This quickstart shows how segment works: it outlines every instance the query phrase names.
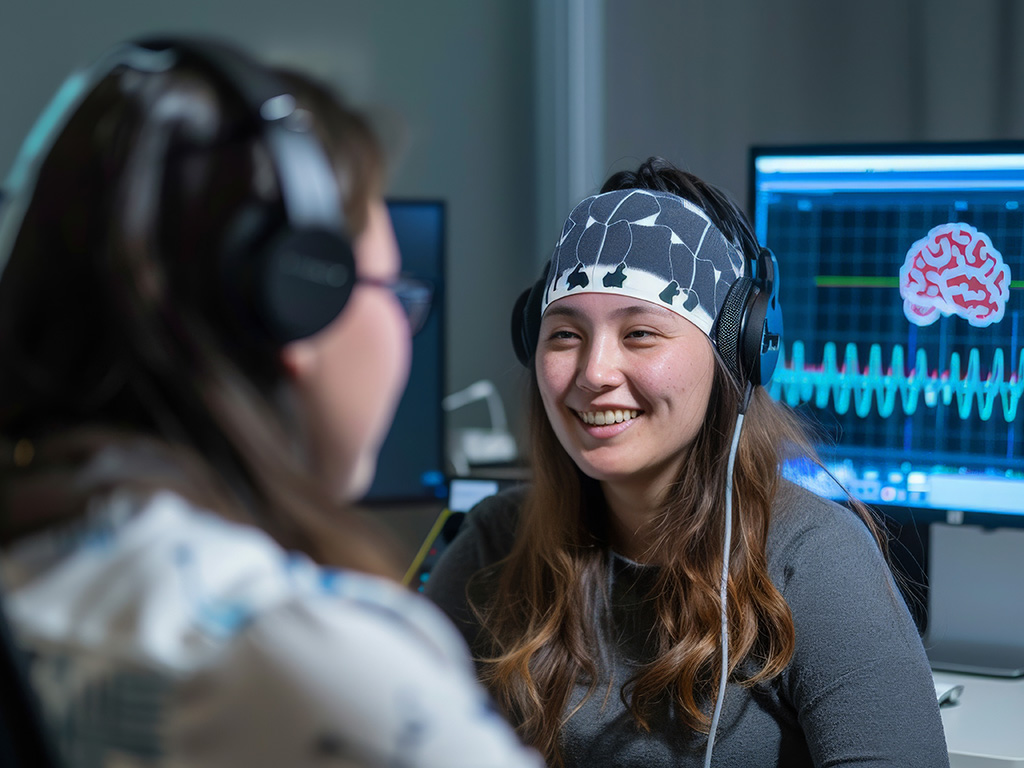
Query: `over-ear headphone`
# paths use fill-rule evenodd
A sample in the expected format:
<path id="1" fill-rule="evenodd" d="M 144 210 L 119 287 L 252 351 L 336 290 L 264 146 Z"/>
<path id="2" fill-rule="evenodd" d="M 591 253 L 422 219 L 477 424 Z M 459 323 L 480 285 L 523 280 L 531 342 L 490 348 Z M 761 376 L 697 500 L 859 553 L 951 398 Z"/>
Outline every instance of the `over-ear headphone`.
<path id="1" fill-rule="evenodd" d="M 518 360 L 522 365 L 529 367 L 535 354 L 539 336 L 542 300 L 550 265 L 546 265 L 539 279 L 529 288 L 523 291 L 515 302 L 511 318 L 511 335 L 513 347 Z"/>
<path id="2" fill-rule="evenodd" d="M 220 272 L 228 301 L 245 327 L 279 345 L 311 335 L 328 325 L 343 309 L 355 283 L 355 268 L 351 242 L 346 234 L 340 186 L 326 151 L 312 132 L 306 116 L 298 109 L 290 87 L 270 70 L 224 44 L 206 40 L 175 38 L 137 41 L 120 46 L 83 73 L 77 73 L 68 80 L 38 122 L 16 162 L 12 177 L 23 209 L 31 198 L 36 172 L 56 136 L 81 103 L 105 77 L 121 67 L 144 73 L 164 72 L 185 64 L 196 68 L 240 98 L 254 134 L 268 152 L 279 188 L 283 218 L 277 210 L 273 216 L 259 206 L 245 212 L 225 230 L 234 234 L 223 250 Z M 14 224 L 6 220 L 0 247 L 13 244 L 21 218 Z M 151 169 L 159 180 L 163 168 Z"/>
<path id="3" fill-rule="evenodd" d="M 712 331 L 718 350 L 730 371 L 742 382 L 757 385 L 768 384 L 776 366 L 782 338 L 782 314 L 778 299 L 778 265 L 774 255 L 768 248 L 761 248 L 757 260 L 749 265 L 754 276 L 742 275 L 730 288 Z M 536 352 L 541 319 L 541 307 L 549 269 L 547 265 L 540 279 L 518 297 L 512 312 L 511 332 L 513 347 L 518 360 L 525 366 L 529 366 Z"/>
<path id="4" fill-rule="evenodd" d="M 778 267 L 776 258 L 771 250 L 762 247 L 753 266 L 753 278 L 743 274 L 731 287 L 721 308 L 713 331 L 717 348 L 727 367 L 740 381 L 755 386 L 768 384 L 775 369 L 782 340 L 782 314 L 778 299 Z"/>

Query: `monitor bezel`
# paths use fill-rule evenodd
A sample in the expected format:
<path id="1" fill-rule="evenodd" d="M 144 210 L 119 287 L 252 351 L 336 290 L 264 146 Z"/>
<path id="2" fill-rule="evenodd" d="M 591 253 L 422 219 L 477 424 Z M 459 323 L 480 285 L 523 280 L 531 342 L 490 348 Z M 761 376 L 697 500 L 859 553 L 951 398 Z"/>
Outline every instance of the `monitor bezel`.
<path id="1" fill-rule="evenodd" d="M 807 144 L 756 144 L 751 146 L 748 153 L 747 172 L 747 201 L 746 210 L 752 221 L 755 221 L 757 160 L 761 157 L 810 156 L 830 156 L 915 155 L 920 156 L 950 154 L 980 155 L 991 154 L 1024 154 L 1024 139 L 1003 139 L 999 140 L 953 141 L 931 141 L 835 143 Z"/>

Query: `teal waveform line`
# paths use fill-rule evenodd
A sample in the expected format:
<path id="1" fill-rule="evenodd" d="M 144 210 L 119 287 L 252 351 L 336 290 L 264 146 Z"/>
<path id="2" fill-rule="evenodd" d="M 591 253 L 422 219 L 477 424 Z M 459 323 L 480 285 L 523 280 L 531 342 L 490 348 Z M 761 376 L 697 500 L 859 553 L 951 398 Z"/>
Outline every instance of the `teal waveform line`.
<path id="1" fill-rule="evenodd" d="M 958 352 L 951 355 L 948 370 L 944 372 L 929 371 L 926 352 L 922 349 L 917 350 L 912 371 L 906 372 L 904 348 L 894 345 L 888 370 L 883 367 L 881 345 L 870 346 L 867 368 L 861 368 L 856 345 L 851 343 L 846 346 L 842 365 L 838 363 L 836 344 L 831 341 L 825 344 L 820 365 L 806 363 L 803 342 L 794 342 L 789 360 L 784 349 L 769 388 L 772 396 L 793 406 L 812 401 L 816 408 L 827 408 L 830 395 L 837 414 L 846 414 L 852 405 L 856 414 L 861 417 L 869 415 L 874 401 L 879 415 L 884 418 L 893 414 L 898 396 L 905 414 L 914 414 L 922 402 L 926 407 L 949 406 L 956 397 L 956 407 L 961 419 L 969 418 L 976 402 L 979 418 L 989 420 L 998 401 L 1006 422 L 1014 421 L 1024 390 L 1024 353 L 1019 353 L 1016 373 L 1004 376 L 1004 351 L 996 348 L 989 375 L 982 377 L 979 350 L 970 349 L 966 370 L 961 373 L 961 357 Z"/>

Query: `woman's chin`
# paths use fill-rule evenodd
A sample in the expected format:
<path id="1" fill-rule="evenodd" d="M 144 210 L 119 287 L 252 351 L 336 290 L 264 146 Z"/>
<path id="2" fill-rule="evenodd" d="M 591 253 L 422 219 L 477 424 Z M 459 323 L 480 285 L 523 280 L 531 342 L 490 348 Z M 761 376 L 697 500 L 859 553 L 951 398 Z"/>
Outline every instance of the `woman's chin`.
<path id="1" fill-rule="evenodd" d="M 376 455 L 364 455 L 353 464 L 348 473 L 333 486 L 332 490 L 335 497 L 344 502 L 355 502 L 363 498 L 370 489 L 375 475 L 377 463 Z"/>

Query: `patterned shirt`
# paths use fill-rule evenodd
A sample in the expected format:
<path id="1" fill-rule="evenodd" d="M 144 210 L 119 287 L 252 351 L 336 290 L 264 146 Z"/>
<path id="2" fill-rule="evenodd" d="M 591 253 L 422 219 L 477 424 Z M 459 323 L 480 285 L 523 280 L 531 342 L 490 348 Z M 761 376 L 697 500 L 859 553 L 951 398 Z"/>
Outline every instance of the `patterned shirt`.
<path id="1" fill-rule="evenodd" d="M 391 582 L 352 571 L 323 569 L 304 556 L 286 552 L 262 531 L 196 509 L 180 497 L 165 491 L 144 501 L 117 496 L 79 524 L 17 543 L 0 558 L 8 615 L 30 659 L 29 674 L 62 755 L 72 768 L 176 768 L 180 766 L 385 766 L 389 768 L 497 768 L 541 765 L 538 756 L 522 747 L 476 682 L 463 639 L 429 602 Z"/>

